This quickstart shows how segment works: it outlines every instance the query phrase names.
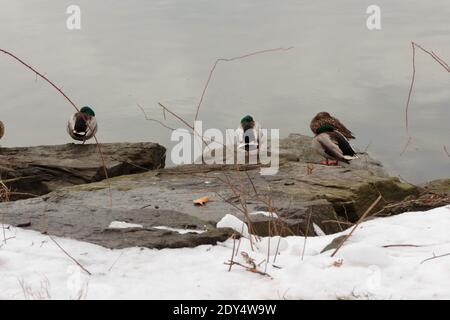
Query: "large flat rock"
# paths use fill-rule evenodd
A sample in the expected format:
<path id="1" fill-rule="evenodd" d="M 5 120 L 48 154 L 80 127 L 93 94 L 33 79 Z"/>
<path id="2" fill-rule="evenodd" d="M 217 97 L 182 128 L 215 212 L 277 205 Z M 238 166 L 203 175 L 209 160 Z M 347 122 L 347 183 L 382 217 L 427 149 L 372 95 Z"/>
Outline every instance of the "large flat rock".
<path id="1" fill-rule="evenodd" d="M 0 204 L 0 211 L 5 213 L 5 222 L 14 225 L 30 221 L 29 228 L 43 231 L 39 221 L 49 221 L 48 233 L 71 237 L 104 245 L 110 247 L 143 246 L 152 248 L 190 246 L 218 241 L 229 235 L 229 230 L 221 231 L 213 226 L 226 214 L 233 214 L 246 221 L 243 211 L 272 210 L 278 214 L 279 220 L 258 215 L 247 216 L 254 224 L 256 233 L 263 236 L 268 234 L 297 235 L 316 235 L 319 228 L 328 234 L 340 231 L 348 227 L 350 223 L 356 221 L 381 193 L 383 199 L 373 212 L 381 210 L 385 205 L 398 202 L 408 197 L 416 197 L 420 191 L 418 187 L 387 176 L 381 164 L 366 155 L 359 162 L 347 167 L 319 165 L 310 146 L 311 138 L 299 135 L 291 135 L 289 145 L 298 144 L 305 156 L 301 153 L 295 156 L 295 148 L 282 149 L 281 167 L 277 175 L 261 177 L 258 165 L 227 166 L 223 165 L 188 165 L 117 177 L 93 183 L 76 185 L 55 191 L 39 198 Z M 152 229 L 155 224 L 186 228 L 186 225 L 202 226 L 209 231 L 201 234 L 180 235 Z M 143 224 L 145 230 L 106 231 L 105 226 L 114 220 Z M 192 200 L 208 195 L 210 201 L 203 206 L 195 206 Z M 178 218 L 183 221 L 183 225 L 177 225 Z"/>
<path id="2" fill-rule="evenodd" d="M 47 234 L 90 242 L 110 248 L 123 248 L 136 246 L 161 249 L 166 248 L 192 247 L 204 244 L 215 244 L 219 241 L 225 241 L 232 233 L 227 229 L 216 229 L 214 226 L 192 216 L 171 210 L 110 208 L 79 205 L 75 206 L 69 203 L 62 203 L 58 201 L 51 201 L 47 198 L 38 198 L 17 202 L 20 206 L 13 206 L 14 210 L 6 209 L 3 215 L 4 222 L 15 226 L 32 229 Z M 128 224 L 132 227 L 110 228 L 112 222 Z M 34 212 L 29 211 L 32 206 Z"/>
<path id="3" fill-rule="evenodd" d="M 72 143 L 63 145 L 10 148 L 0 148 L 0 175 L 6 186 L 11 189 L 11 199 L 29 198 L 35 195 L 42 195 L 63 187 L 99 181 L 105 178 L 105 165 L 109 177 L 141 172 L 161 168 L 165 166 L 165 148 L 159 144 L 143 142 L 144 143 L 105 143 L 100 146 L 103 157 L 101 157 L 96 144 L 76 144 Z"/>

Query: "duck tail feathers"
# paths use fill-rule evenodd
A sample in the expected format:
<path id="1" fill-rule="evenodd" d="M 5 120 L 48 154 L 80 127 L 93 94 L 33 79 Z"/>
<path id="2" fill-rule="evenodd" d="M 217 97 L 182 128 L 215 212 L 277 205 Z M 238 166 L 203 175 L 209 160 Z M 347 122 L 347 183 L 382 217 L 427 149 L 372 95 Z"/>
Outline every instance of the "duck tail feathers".
<path id="1" fill-rule="evenodd" d="M 352 160 L 359 158 L 359 157 L 355 155 L 353 156 L 344 155 L 343 157 L 344 159 L 349 161 Z"/>

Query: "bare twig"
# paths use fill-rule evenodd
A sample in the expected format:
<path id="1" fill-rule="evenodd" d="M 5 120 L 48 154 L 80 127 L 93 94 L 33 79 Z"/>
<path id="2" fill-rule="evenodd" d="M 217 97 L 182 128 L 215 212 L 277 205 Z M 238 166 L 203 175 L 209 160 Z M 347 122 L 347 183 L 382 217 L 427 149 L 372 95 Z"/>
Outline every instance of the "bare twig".
<path id="1" fill-rule="evenodd" d="M 266 276 L 272 279 L 272 277 L 268 274 L 259 270 L 258 270 L 255 268 L 249 267 L 242 264 L 238 262 L 234 261 L 229 261 L 229 262 L 224 264 L 229 265 L 237 265 L 242 267 L 248 271 L 251 272 L 256 273 L 261 275 Z"/>
<path id="2" fill-rule="evenodd" d="M 91 275 L 93 275 L 82 265 L 73 257 L 56 241 L 53 237 L 49 235 L 49 237 L 61 250 L 64 253 L 84 271 L 88 274 Z"/>
<path id="3" fill-rule="evenodd" d="M 61 94 L 78 113 L 80 111 L 73 101 L 62 91 L 62 87 L 58 87 L 56 84 L 46 77 L 46 75 L 41 73 L 29 64 L 24 61 L 12 53 L 1 48 L 0 51 L 6 55 L 11 57 L 15 60 L 35 73 L 36 77 L 38 76 L 43 79 L 51 86 Z M 96 144 L 103 166 L 105 177 L 107 181 L 108 186 L 109 190 L 110 202 L 110 206 L 112 206 L 112 196 L 111 185 L 108 178 L 108 174 L 105 161 L 104 156 L 101 149 L 100 144 L 95 134 L 93 136 L 95 140 Z"/>
<path id="4" fill-rule="evenodd" d="M 278 239 L 276 250 L 274 256 L 273 263 L 276 263 L 276 261 L 278 254 L 281 241 L 281 238 L 283 237 L 279 236 Z"/>
<path id="5" fill-rule="evenodd" d="M 164 112 L 166 111 L 169 113 L 185 125 L 192 130 L 192 132 L 195 136 L 195 134 L 200 137 L 202 141 L 209 150 L 208 141 L 206 141 L 203 135 L 204 134 L 199 134 L 195 129 L 195 127 L 191 125 L 185 120 L 180 116 L 173 112 L 165 106 L 162 103 L 158 102 L 158 105 L 162 108 Z M 202 154 L 202 160 L 203 158 L 203 152 Z M 217 141 L 218 143 L 220 142 L 218 141 Z"/>
<path id="6" fill-rule="evenodd" d="M 302 254 L 301 259 L 303 262 L 305 250 L 306 248 L 306 244 L 308 236 L 310 221 L 312 214 L 312 207 L 310 207 L 309 214 L 308 216 L 306 230 L 305 237 L 304 241 Z"/>
<path id="7" fill-rule="evenodd" d="M 10 199 L 10 189 L 6 186 L 2 180 L 0 180 L 0 202 L 8 202 Z M 6 230 L 4 222 L 5 220 L 5 214 L 3 210 L 1 211 L 2 219 L 2 227 L 3 241 L 5 244 L 8 239 L 6 237 Z"/>
<path id="8" fill-rule="evenodd" d="M 447 254 L 437 255 L 439 256 L 434 255 L 433 257 L 423 260 L 420 264 L 423 264 L 424 262 L 440 258 L 447 256 L 450 256 L 450 253 L 445 253 Z"/>
<path id="9" fill-rule="evenodd" d="M 415 60 L 416 52 L 416 48 L 420 49 L 423 52 L 427 54 L 433 58 L 437 62 L 450 74 L 450 66 L 434 52 L 425 49 L 421 46 L 415 42 L 411 42 L 412 50 L 412 73 L 411 82 L 408 94 L 405 111 L 405 124 L 407 137 L 407 141 L 401 153 L 402 156 L 406 151 L 412 140 L 409 129 L 409 108 L 412 94 L 415 82 L 416 69 Z"/>
<path id="10" fill-rule="evenodd" d="M 19 283 L 22 289 L 24 296 L 25 300 L 44 300 L 51 299 L 50 290 L 50 283 L 47 277 L 43 276 L 43 280 L 40 281 L 40 288 L 36 289 L 33 289 L 31 285 L 27 284 L 23 278 L 18 280 Z"/>
<path id="11" fill-rule="evenodd" d="M 416 71 L 415 64 L 415 52 L 416 48 L 414 42 L 411 42 L 413 55 L 412 58 L 412 77 L 408 95 L 405 112 L 405 121 L 406 131 L 408 138 L 410 138 L 409 131 L 409 123 L 408 114 L 410 101 L 415 81 L 415 75 Z"/>
<path id="12" fill-rule="evenodd" d="M 110 272 L 117 262 L 121 257 L 122 256 L 124 252 L 122 251 L 121 253 L 116 259 L 113 263 L 108 270 L 108 272 Z"/>
<path id="13" fill-rule="evenodd" d="M 331 257 L 335 257 L 334 256 L 348 239 L 350 238 L 353 233 L 359 225 L 368 215 L 378 203 L 382 198 L 381 194 L 371 205 L 364 213 L 357 222 L 350 232 L 342 241 L 332 254 Z"/>
<path id="14" fill-rule="evenodd" d="M 229 273 L 231 270 L 234 258 L 235 250 L 236 241 L 235 234 L 232 235 L 233 241 L 233 246 L 231 258 L 230 262 L 231 262 L 229 266 L 229 271 L 228 269 Z"/>
<path id="15" fill-rule="evenodd" d="M 401 157 L 407 150 L 409 146 L 412 142 L 412 137 L 410 136 L 408 136 L 407 143 L 406 141 L 405 145 L 402 150 L 400 154 Z"/>
<path id="16" fill-rule="evenodd" d="M 175 131 L 176 129 L 165 124 L 161 121 L 153 118 L 148 117 L 148 116 L 144 108 L 139 104 L 137 104 L 137 107 L 143 112 L 145 119 L 149 121 L 153 121 L 158 123 L 162 126 L 172 131 Z M 163 109 L 164 115 L 164 119 L 165 117 L 165 109 Z"/>
<path id="17" fill-rule="evenodd" d="M 195 121 L 198 119 L 199 111 L 209 84 L 212 78 L 212 76 L 219 62 L 229 62 L 233 61 L 250 57 L 255 55 L 272 52 L 279 51 L 287 51 L 293 49 L 292 45 L 291 47 L 285 48 L 282 47 L 263 50 L 257 51 L 239 56 L 231 58 L 220 58 L 216 60 L 211 69 L 201 95 L 200 100 L 197 106 L 196 114 L 194 120 Z"/>
<path id="18" fill-rule="evenodd" d="M 444 151 L 449 158 L 450 158 L 450 154 L 447 149 L 446 146 L 443 146 Z"/>
<path id="19" fill-rule="evenodd" d="M 384 248 L 397 247 L 423 247 L 422 245 L 406 244 L 393 244 L 389 245 L 385 245 L 381 246 Z"/>
<path id="20" fill-rule="evenodd" d="M 184 124 L 185 125 L 193 131 L 194 131 L 194 126 L 191 125 L 185 120 L 174 112 L 173 112 L 161 103 L 159 101 L 158 104 L 163 110 L 168 112 L 169 113 Z"/>

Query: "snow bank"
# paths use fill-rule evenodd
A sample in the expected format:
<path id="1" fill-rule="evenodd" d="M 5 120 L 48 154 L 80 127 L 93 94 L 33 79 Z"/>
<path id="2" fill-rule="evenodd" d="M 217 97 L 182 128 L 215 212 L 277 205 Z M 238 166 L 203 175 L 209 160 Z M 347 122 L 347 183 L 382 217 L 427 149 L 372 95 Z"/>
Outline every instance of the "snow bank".
<path id="1" fill-rule="evenodd" d="M 450 255 L 422 262 L 431 257 L 450 253 L 450 206 L 423 212 L 407 213 L 393 217 L 376 219 L 363 223 L 333 259 L 330 251 L 320 254 L 321 250 L 337 235 L 332 235 L 308 238 L 303 260 L 301 258 L 305 238 L 295 237 L 263 239 L 255 245 L 252 252 L 248 239 L 242 238 L 238 251 L 246 251 L 258 264 L 268 258 L 267 253 L 270 241 L 269 263 L 266 271 L 264 261 L 258 269 L 267 272 L 272 278 L 250 272 L 239 266 L 234 266 L 230 272 L 225 264 L 230 258 L 233 245 L 232 239 L 214 246 L 201 246 L 194 248 L 154 250 L 137 248 L 111 250 L 98 246 L 69 239 L 56 238 L 57 242 L 93 275 L 86 274 L 51 241 L 48 236 L 32 231 L 15 228 L 5 229 L 6 243 L 0 243 L 0 299 L 46 298 L 61 299 L 120 299 L 282 299 L 450 299 Z M 227 218 L 237 228 L 242 228 L 238 221 Z M 239 254 L 234 260 L 245 264 L 243 257 Z M 279 242 L 278 255 L 273 250 Z M 4 236 L 0 228 L 0 240 Z"/>

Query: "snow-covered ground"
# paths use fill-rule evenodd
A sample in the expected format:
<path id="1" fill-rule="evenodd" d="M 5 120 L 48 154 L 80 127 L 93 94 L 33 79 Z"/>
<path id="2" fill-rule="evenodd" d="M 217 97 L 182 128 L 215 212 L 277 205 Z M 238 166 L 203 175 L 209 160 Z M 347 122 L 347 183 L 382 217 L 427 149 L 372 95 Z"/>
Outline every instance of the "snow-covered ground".
<path id="1" fill-rule="evenodd" d="M 272 255 L 266 271 L 272 278 L 248 271 L 236 264 L 229 273 L 228 266 L 223 263 L 230 259 L 233 245 L 232 239 L 214 246 L 201 246 L 194 248 L 154 250 L 137 248 L 111 250 L 95 245 L 68 239 L 56 238 L 57 242 L 93 275 L 86 274 L 46 235 L 17 228 L 5 229 L 7 242 L 3 243 L 3 234 L 0 228 L 0 299 L 46 298 L 61 299 L 87 298 L 92 299 L 323 299 L 450 299 L 450 255 L 422 262 L 431 257 L 450 253 L 450 205 L 425 212 L 408 213 L 388 218 L 379 218 L 363 223 L 335 257 L 330 257 L 331 251 L 319 253 L 336 235 L 307 238 L 303 262 L 301 258 L 304 241 L 303 237 L 289 237 L 281 240 L 275 264 Z M 265 238 L 258 245 L 258 249 L 252 251 L 248 240 L 243 238 L 238 252 L 245 251 L 258 263 L 266 259 L 269 239 Z M 277 237 L 270 240 L 272 253 L 278 242 Z M 239 254 L 235 260 L 245 265 L 245 259 Z M 407 244 L 417 246 L 382 246 Z M 265 263 L 258 268 L 264 272 Z"/>

